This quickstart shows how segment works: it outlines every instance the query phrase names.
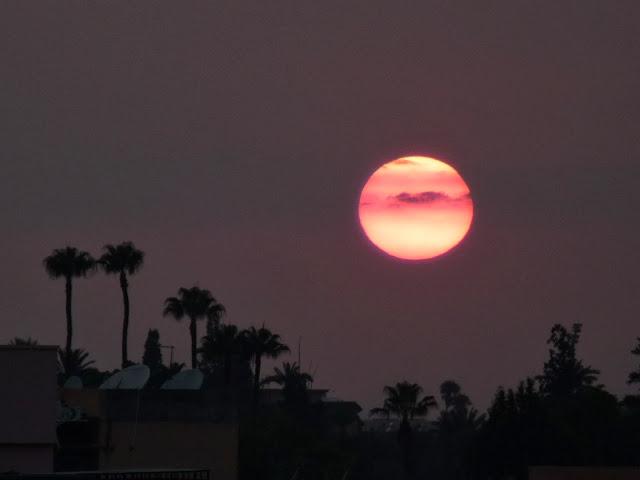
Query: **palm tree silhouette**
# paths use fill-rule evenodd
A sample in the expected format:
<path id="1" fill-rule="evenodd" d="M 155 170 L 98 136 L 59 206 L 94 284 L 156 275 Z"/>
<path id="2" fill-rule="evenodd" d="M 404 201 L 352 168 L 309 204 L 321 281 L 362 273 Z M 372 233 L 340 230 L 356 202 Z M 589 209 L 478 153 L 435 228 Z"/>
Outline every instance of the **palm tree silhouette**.
<path id="1" fill-rule="evenodd" d="M 285 405 L 291 410 L 296 411 L 307 403 L 308 399 L 307 393 L 308 385 L 313 381 L 313 377 L 309 374 L 301 371 L 300 366 L 296 363 L 283 362 L 282 369 L 275 367 L 274 374 L 265 378 L 261 383 L 264 384 L 274 383 L 282 387 Z"/>
<path id="2" fill-rule="evenodd" d="M 401 419 L 401 423 L 398 433 L 398 441 L 403 453 L 403 463 L 405 471 L 405 475 L 409 476 L 411 472 L 411 449 L 413 432 L 410 421 L 416 417 L 421 416 L 427 416 L 430 409 L 437 406 L 437 404 L 433 396 L 425 396 L 421 399 L 419 398 L 423 391 L 422 387 L 417 384 L 412 384 L 406 381 L 402 381 L 394 386 L 385 386 L 383 391 L 386 396 L 382 408 L 375 408 L 370 411 L 371 415 L 382 415 L 388 418 L 392 415 L 396 416 Z"/>
<path id="3" fill-rule="evenodd" d="M 72 316 L 72 284 L 73 278 L 85 277 L 91 272 L 95 270 L 95 261 L 88 252 L 80 251 L 76 248 L 72 247 L 64 247 L 66 248 L 56 249 L 42 261 L 46 271 L 51 278 L 65 278 L 66 307 L 66 341 L 65 351 L 69 355 L 72 349 L 72 337 L 73 333 Z"/>
<path id="4" fill-rule="evenodd" d="M 186 316 L 190 319 L 189 329 L 191 337 L 191 352 L 192 368 L 197 368 L 197 330 L 196 321 L 204 319 L 220 318 L 221 314 L 225 311 L 225 307 L 216 300 L 208 290 L 197 287 L 190 288 L 180 288 L 177 297 L 169 297 L 165 300 L 165 304 L 163 312 L 163 316 L 171 316 L 179 321 Z"/>
<path id="5" fill-rule="evenodd" d="M 244 342 L 248 354 L 253 360 L 254 366 L 253 401 L 253 410 L 254 418 L 257 410 L 260 388 L 261 361 L 263 357 L 276 359 L 282 354 L 290 352 L 289 347 L 280 341 L 280 336 L 272 332 L 263 326 L 258 329 L 251 327 L 243 332 Z"/>
<path id="6" fill-rule="evenodd" d="M 235 325 L 228 324 L 226 325 L 220 325 L 213 330 L 212 334 L 206 336 L 202 338 L 202 346 L 200 350 L 203 361 L 212 364 L 222 360 L 225 387 L 231 385 L 231 373 L 233 361 L 244 353 L 244 338 Z"/>
<path id="7" fill-rule="evenodd" d="M 59 369 L 64 373 L 64 377 L 67 378 L 71 376 L 81 376 L 89 367 L 95 363 L 94 360 L 89 360 L 89 353 L 81 349 L 74 349 L 69 352 L 58 349 L 59 365 Z"/>
<path id="8" fill-rule="evenodd" d="M 139 271 L 142 267 L 144 262 L 144 252 L 136 248 L 132 242 L 124 242 L 116 246 L 109 244 L 104 246 L 105 253 L 100 258 L 98 262 L 103 271 L 107 274 L 118 274 L 122 293 L 124 310 L 123 317 L 122 340 L 122 369 L 128 365 L 128 351 L 127 347 L 130 309 L 130 305 L 128 291 L 128 280 L 127 275 L 133 275 Z"/>

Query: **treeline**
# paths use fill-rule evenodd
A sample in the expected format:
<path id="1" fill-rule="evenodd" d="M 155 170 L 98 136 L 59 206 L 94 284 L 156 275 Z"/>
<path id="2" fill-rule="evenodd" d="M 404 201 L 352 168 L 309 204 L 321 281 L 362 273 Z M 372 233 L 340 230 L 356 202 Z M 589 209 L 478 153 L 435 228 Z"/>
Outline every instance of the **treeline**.
<path id="1" fill-rule="evenodd" d="M 426 416 L 437 407 L 434 396 L 422 396 L 420 386 L 406 382 L 384 388 L 385 400 L 382 407 L 371 411 L 372 415 L 395 416 L 401 421 L 393 442 L 383 436 L 369 436 L 366 451 L 379 453 L 368 462 L 373 466 L 365 478 L 431 478 L 455 480 L 480 479 L 526 479 L 529 465 L 592 466 L 636 466 L 640 464 L 640 397 L 632 395 L 619 400 L 598 383 L 599 371 L 578 358 L 576 353 L 582 326 L 576 323 L 570 328 L 557 324 L 552 327 L 548 341 L 549 355 L 539 375 L 522 379 L 515 388 L 499 387 L 486 414 L 481 415 L 472 407 L 469 399 L 454 381 L 443 382 L 440 389 L 440 414 L 427 428 L 416 432 L 414 419 Z M 628 384 L 640 383 L 640 364 L 628 377 Z M 640 337 L 637 346 L 630 352 L 640 356 Z"/>
<path id="2" fill-rule="evenodd" d="M 245 413 L 241 415 L 240 479 L 356 479 L 423 478 L 449 480 L 479 480 L 526 479 L 529 465 L 640 465 L 640 397 L 633 395 L 618 399 L 598 382 L 600 371 L 582 361 L 577 354 L 582 325 L 553 325 L 548 340 L 548 356 L 538 375 L 525 378 L 512 388 L 499 387 L 486 413 L 480 414 L 455 380 L 442 382 L 438 394 L 425 394 L 421 386 L 404 380 L 384 388 L 383 404 L 370 412 L 371 416 L 397 419 L 392 429 L 366 429 L 358 434 L 346 433 L 355 413 L 338 409 L 329 402 L 310 401 L 309 388 L 313 379 L 295 363 L 285 363 L 264 377 L 261 364 L 264 358 L 277 358 L 290 351 L 279 336 L 263 326 L 243 330 L 225 320 L 226 308 L 205 288 L 181 288 L 164 302 L 163 314 L 186 323 L 190 333 L 191 368 L 199 368 L 205 375 L 204 389 L 212 387 L 235 391 Z M 128 290 L 129 278 L 142 268 L 145 254 L 128 241 L 119 245 L 107 245 L 99 259 L 72 247 L 56 250 L 43 261 L 49 276 L 65 280 L 67 338 L 65 348 L 60 350 L 61 382 L 70 376 L 80 376 L 86 386 L 98 386 L 111 372 L 98 371 L 86 352 L 72 347 L 72 301 L 73 281 L 98 270 L 118 277 L 123 300 L 122 335 L 122 368 L 131 364 L 127 353 L 130 300 Z M 174 362 L 164 363 L 158 330 L 150 330 L 146 340 L 142 362 L 150 367 L 151 377 L 146 388 L 157 388 L 186 366 Z M 268 383 L 282 387 L 282 400 L 276 405 L 262 405 L 261 392 Z M 630 384 L 640 383 L 640 364 L 627 376 Z M 198 336 L 198 322 L 205 322 L 204 336 Z M 631 353 L 640 357 L 640 337 Z M 35 342 L 30 339 L 15 339 L 16 343 Z"/>

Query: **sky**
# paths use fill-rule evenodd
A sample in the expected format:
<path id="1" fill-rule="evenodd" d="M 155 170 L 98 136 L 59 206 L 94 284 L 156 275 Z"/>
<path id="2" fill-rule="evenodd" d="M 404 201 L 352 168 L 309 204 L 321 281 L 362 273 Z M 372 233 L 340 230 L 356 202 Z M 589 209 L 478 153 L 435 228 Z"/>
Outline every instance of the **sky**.
<path id="1" fill-rule="evenodd" d="M 579 355 L 602 372 L 601 380 L 613 393 L 626 393 L 625 379 L 635 362 L 629 352 L 640 334 L 640 255 L 637 247 L 640 174 L 640 36 L 640 5 L 636 0 L 536 2 L 490 1 L 332 1 L 100 2 L 47 0 L 39 2 L 8 1 L 0 5 L 0 214 L 2 230 L 0 237 L 0 339 L 29 335 L 51 345 L 64 342 L 64 284 L 47 278 L 41 261 L 54 248 L 73 245 L 97 255 L 104 244 L 130 240 L 146 252 L 146 267 L 131 280 L 130 357 L 138 360 L 148 328 L 159 328 L 162 343 L 175 345 L 177 359 L 188 361 L 188 326 L 161 316 L 163 300 L 185 285 L 207 288 L 228 308 L 228 321 L 244 326 L 265 324 L 296 349 L 301 338 L 303 367 L 316 375 L 315 387 L 332 389 L 332 395 L 372 407 L 382 402 L 382 386 L 406 379 L 421 384 L 427 393 L 436 393 L 441 381 L 454 378 L 482 409 L 487 406 L 498 385 L 512 386 L 525 376 L 540 373 L 547 350 L 545 342 L 553 323 L 584 323 Z M 385 162 L 406 155 L 428 155 L 450 162 L 470 187 L 475 216 L 468 236 L 455 250 L 438 259 L 418 263 L 393 259 L 370 244 L 359 226 L 357 210 L 360 191 L 369 176 Z M 122 308 L 117 279 L 98 275 L 75 283 L 75 346 L 89 350 L 101 368 L 118 367 Z"/>

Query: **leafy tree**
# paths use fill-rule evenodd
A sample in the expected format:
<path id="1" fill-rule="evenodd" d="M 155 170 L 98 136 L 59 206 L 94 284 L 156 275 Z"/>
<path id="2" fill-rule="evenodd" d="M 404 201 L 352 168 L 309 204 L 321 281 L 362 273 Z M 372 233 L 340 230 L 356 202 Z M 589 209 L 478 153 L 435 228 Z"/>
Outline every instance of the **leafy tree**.
<path id="1" fill-rule="evenodd" d="M 90 273 L 95 270 L 95 261 L 90 254 L 73 247 L 64 247 L 66 248 L 56 249 L 42 261 L 46 271 L 51 278 L 65 278 L 65 291 L 66 301 L 65 305 L 66 315 L 66 339 L 65 350 L 68 356 L 72 356 L 72 339 L 73 333 L 72 310 L 72 300 L 73 278 L 85 277 Z"/>
<path id="2" fill-rule="evenodd" d="M 157 329 L 149 329 L 144 346 L 144 350 L 142 362 L 149 367 L 150 371 L 153 372 L 160 370 L 163 366 L 161 347 L 160 349 L 159 333 Z"/>
<path id="3" fill-rule="evenodd" d="M 549 358 L 544 364 L 543 374 L 537 378 L 541 384 L 541 389 L 544 394 L 555 396 L 566 396 L 574 394 L 586 387 L 593 386 L 597 379 L 600 372 L 590 366 L 584 366 L 581 360 L 576 358 L 576 348 L 579 341 L 582 325 L 576 322 L 570 331 L 560 324 L 555 324 L 552 328 L 547 344 L 551 345 L 549 352 Z"/>
<path id="4" fill-rule="evenodd" d="M 371 409 L 371 415 L 381 415 L 387 417 L 393 415 L 401 419 L 401 423 L 398 433 L 398 441 L 403 453 L 403 464 L 406 477 L 412 473 L 411 454 L 413 432 L 410 421 L 416 417 L 422 416 L 426 418 L 430 409 L 436 407 L 437 404 L 433 396 L 425 396 L 420 399 L 423 389 L 419 385 L 404 381 L 398 383 L 394 386 L 385 386 L 383 391 L 386 396 L 382 407 Z"/>
<path id="5" fill-rule="evenodd" d="M 628 378 L 627 383 L 630 384 L 640 383 L 640 366 L 639 364 L 635 371 L 630 372 Z M 640 356 L 640 337 L 638 337 L 636 342 L 638 342 L 636 346 L 631 352 L 634 356 Z"/>
<path id="6" fill-rule="evenodd" d="M 487 476 L 498 478 L 513 478 L 522 479 L 526 478 L 528 465 L 535 464 L 542 458 L 541 447 L 546 430 L 546 418 L 544 411 L 543 398 L 537 389 L 535 380 L 530 377 L 520 383 L 516 389 L 509 389 L 499 388 L 488 411 L 488 418 L 482 429 L 479 439 L 480 459 L 483 464 L 482 469 Z M 496 451 L 502 453 L 496 456 Z"/>
<path id="7" fill-rule="evenodd" d="M 261 383 L 260 379 L 262 359 L 264 357 L 275 359 L 285 353 L 291 352 L 289 347 L 280 341 L 280 336 L 263 327 L 258 329 L 251 327 L 243 332 L 244 344 L 248 354 L 253 360 L 253 371 L 254 375 L 253 384 L 253 396 L 252 400 L 253 406 L 253 413 L 255 417 L 257 409 Z"/>
<path id="8" fill-rule="evenodd" d="M 445 407 L 445 411 L 449 411 L 457 409 L 464 409 L 470 405 L 470 401 L 468 397 L 461 393 L 461 388 L 455 381 L 447 380 L 442 383 L 440 387 L 440 392 L 443 403 Z"/>
<path id="9" fill-rule="evenodd" d="M 128 332 L 130 317 L 130 304 L 128 290 L 128 276 L 134 275 L 142 268 L 144 261 L 144 252 L 136 248 L 132 242 L 124 242 L 116 246 L 109 244 L 104 246 L 104 253 L 100 258 L 98 262 L 103 271 L 107 274 L 117 274 L 119 277 L 119 281 L 123 299 L 123 318 L 122 341 L 122 368 L 124 368 L 129 364 L 127 342 L 128 344 Z"/>
<path id="10" fill-rule="evenodd" d="M 474 430 L 482 423 L 484 416 L 478 414 L 477 410 L 471 407 L 471 402 L 468 396 L 462 393 L 459 385 L 455 382 L 450 380 L 442 383 L 440 389 L 441 396 L 444 408 L 441 412 L 438 423 L 440 428 L 450 431 L 466 429 Z"/>
<path id="11" fill-rule="evenodd" d="M 171 316 L 179 321 L 186 316 L 190 319 L 189 328 L 191 339 L 191 358 L 192 368 L 197 368 L 197 320 L 219 318 L 221 314 L 226 309 L 212 295 L 210 291 L 196 287 L 190 288 L 180 288 L 177 297 L 169 297 L 165 300 L 165 304 L 163 314 L 166 316 Z"/>
<path id="12" fill-rule="evenodd" d="M 10 341 L 8 345 L 17 346 L 34 346 L 38 345 L 38 341 L 30 337 L 24 338 L 18 337 L 16 337 Z"/>

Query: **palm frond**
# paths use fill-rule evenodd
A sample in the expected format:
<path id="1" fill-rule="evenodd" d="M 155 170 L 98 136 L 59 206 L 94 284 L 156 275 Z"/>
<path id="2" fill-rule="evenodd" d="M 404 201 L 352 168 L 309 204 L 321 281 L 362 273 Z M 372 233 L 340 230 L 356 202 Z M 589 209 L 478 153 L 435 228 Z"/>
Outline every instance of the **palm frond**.
<path id="1" fill-rule="evenodd" d="M 165 301 L 163 312 L 163 316 L 171 316 L 177 320 L 181 320 L 185 315 L 185 311 L 181 300 L 175 297 L 168 297 Z"/>
<path id="2" fill-rule="evenodd" d="M 114 245 L 108 244 L 103 247 L 104 252 L 98 262 L 102 269 L 108 274 L 114 274 L 124 272 L 130 275 L 134 274 L 141 269 L 144 263 L 144 252 L 136 248 L 132 242 L 124 242 L 118 245 Z"/>
<path id="3" fill-rule="evenodd" d="M 68 278 L 77 277 L 85 277 L 96 269 L 96 262 L 87 251 L 81 251 L 74 247 L 65 247 L 60 249 L 56 249 L 48 256 L 43 261 L 43 265 L 48 275 L 52 278 L 57 278 L 64 277 Z"/>

